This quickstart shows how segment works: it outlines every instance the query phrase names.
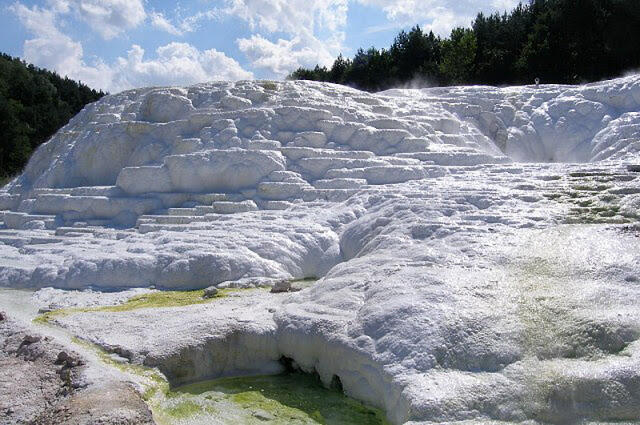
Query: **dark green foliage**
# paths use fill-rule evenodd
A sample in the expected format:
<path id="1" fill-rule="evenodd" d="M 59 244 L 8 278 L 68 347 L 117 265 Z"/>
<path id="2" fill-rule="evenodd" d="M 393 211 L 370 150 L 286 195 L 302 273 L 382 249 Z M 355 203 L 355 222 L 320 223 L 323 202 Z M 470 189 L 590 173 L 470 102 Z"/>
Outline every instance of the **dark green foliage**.
<path id="1" fill-rule="evenodd" d="M 431 32 L 428 34 L 423 33 L 419 26 L 416 26 L 408 33 L 401 31 L 395 39 L 390 49 L 391 60 L 392 62 L 394 79 L 401 83 L 408 82 L 413 80 L 430 81 L 438 81 L 439 77 L 439 65 L 442 55 L 442 40 L 438 38 Z"/>
<path id="2" fill-rule="evenodd" d="M 34 149 L 45 141 L 88 103 L 95 101 L 105 95 L 102 91 L 96 92 L 85 85 L 67 78 L 63 78 L 52 72 L 29 65 L 19 59 L 0 53 L 0 179 L 16 174 L 24 167 Z"/>
<path id="3" fill-rule="evenodd" d="M 640 0 L 531 0 L 508 13 L 488 15 L 479 13 L 469 29 L 457 28 L 445 39 L 424 33 L 417 25 L 407 33 L 403 31 L 398 34 L 389 50 L 371 48 L 365 51 L 360 49 L 352 61 L 339 56 L 330 71 L 317 67 L 313 70 L 300 69 L 290 75 L 290 79 L 307 79 L 344 84 L 371 91 L 412 83 L 435 85 L 456 84 L 531 84 L 537 76 L 544 83 L 581 83 L 619 76 L 627 71 L 640 69 Z"/>
<path id="4" fill-rule="evenodd" d="M 476 60 L 477 44 L 477 40 L 473 30 L 461 28 L 457 28 L 452 31 L 451 37 L 442 42 L 443 55 L 440 65 L 440 70 L 443 80 L 450 84 L 463 84 L 473 79 Z"/>
<path id="5" fill-rule="evenodd" d="M 391 68 L 392 65 L 390 52 L 383 49 L 379 50 L 372 47 L 366 51 L 359 49 L 354 58 L 349 69 L 346 70 L 345 77 L 345 81 L 353 84 L 365 90 L 374 91 L 381 90 L 389 85 L 392 73 Z"/>

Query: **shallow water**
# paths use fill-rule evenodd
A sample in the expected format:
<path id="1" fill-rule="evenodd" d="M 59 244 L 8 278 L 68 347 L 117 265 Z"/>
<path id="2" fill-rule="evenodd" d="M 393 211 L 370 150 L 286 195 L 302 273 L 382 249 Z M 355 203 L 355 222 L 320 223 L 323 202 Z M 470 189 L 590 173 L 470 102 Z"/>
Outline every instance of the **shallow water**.
<path id="1" fill-rule="evenodd" d="M 226 378 L 201 382 L 172 389 L 164 400 L 159 421 L 165 424 L 284 424 L 370 425 L 387 424 L 383 412 L 347 397 L 341 391 L 324 388 L 318 379 L 311 375 L 296 373 L 282 374 L 284 375 Z"/>

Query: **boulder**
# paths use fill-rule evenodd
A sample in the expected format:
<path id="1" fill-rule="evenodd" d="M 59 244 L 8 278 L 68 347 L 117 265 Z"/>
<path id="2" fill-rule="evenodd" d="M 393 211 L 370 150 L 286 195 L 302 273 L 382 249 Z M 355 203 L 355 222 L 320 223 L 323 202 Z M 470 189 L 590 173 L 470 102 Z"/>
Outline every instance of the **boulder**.
<path id="1" fill-rule="evenodd" d="M 290 292 L 292 288 L 291 287 L 291 282 L 287 280 L 280 280 L 275 282 L 274 283 L 272 287 L 271 292 L 272 293 L 279 293 Z"/>
<path id="2" fill-rule="evenodd" d="M 203 298 L 207 299 L 215 297 L 218 294 L 219 290 L 214 286 L 210 286 L 204 290 Z"/>

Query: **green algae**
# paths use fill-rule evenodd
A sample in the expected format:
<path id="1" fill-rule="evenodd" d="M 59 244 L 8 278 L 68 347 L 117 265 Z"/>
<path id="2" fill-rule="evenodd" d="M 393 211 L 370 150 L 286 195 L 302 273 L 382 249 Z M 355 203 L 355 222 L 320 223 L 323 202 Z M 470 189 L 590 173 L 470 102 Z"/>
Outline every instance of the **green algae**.
<path id="1" fill-rule="evenodd" d="M 123 312 L 147 308 L 180 307 L 184 306 L 208 303 L 238 291 L 238 289 L 221 289 L 215 297 L 207 298 L 203 298 L 204 290 L 180 291 L 157 291 L 131 297 L 122 304 L 108 306 L 92 307 L 76 307 L 60 309 L 44 313 L 36 317 L 33 321 L 37 323 L 45 324 L 49 323 L 52 319 L 78 313 L 97 312 Z"/>
<path id="2" fill-rule="evenodd" d="M 203 406 L 191 400 L 184 400 L 165 408 L 164 413 L 171 418 L 180 419 L 185 419 L 205 412 L 211 414 L 215 413 L 215 409 L 209 409 L 203 408 Z"/>
<path id="3" fill-rule="evenodd" d="M 101 347 L 97 345 L 77 337 L 73 337 L 72 342 L 94 353 L 98 357 L 101 362 L 122 372 L 142 378 L 143 391 L 141 395 L 142 399 L 149 404 L 158 394 L 162 397 L 169 393 L 170 386 L 165 376 L 156 369 L 127 362 L 121 362 L 114 359 L 113 354 L 108 352 Z"/>
<path id="4" fill-rule="evenodd" d="M 559 228 L 555 231 L 535 237 L 521 248 L 525 252 L 531 252 L 523 260 L 515 261 L 511 272 L 516 291 L 515 303 L 517 317 L 522 326 L 521 341 L 523 351 L 526 355 L 540 360 L 561 358 L 566 359 L 598 360 L 609 355 L 622 355 L 628 344 L 620 335 L 618 325 L 612 325 L 605 320 L 588 320 L 576 312 L 581 309 L 572 294 L 576 289 L 576 279 L 579 275 L 571 266 L 575 253 L 563 246 L 562 241 L 568 240 L 571 233 L 580 228 L 588 229 L 593 226 L 572 225 Z M 550 237 L 557 240 L 550 243 Z"/>
<path id="5" fill-rule="evenodd" d="M 276 83 L 269 81 L 263 81 L 265 82 L 261 82 L 259 85 L 266 90 L 271 91 L 277 91 L 278 89 L 278 87 Z"/>
<path id="6" fill-rule="evenodd" d="M 633 180 L 637 177 L 624 174 L 609 173 L 596 171 L 589 171 L 585 172 L 573 172 L 568 175 L 565 182 L 559 186 L 557 192 L 547 192 L 542 195 L 552 201 L 562 204 L 569 205 L 568 214 L 563 221 L 568 224 L 626 224 L 634 222 L 637 217 L 623 213 L 619 205 L 622 197 L 610 192 L 616 182 L 627 182 Z"/>
<path id="7" fill-rule="evenodd" d="M 553 277 L 556 273 L 555 266 L 549 259 L 540 256 L 533 258 L 522 264 L 514 271 L 519 294 L 517 298 L 517 316 L 523 326 L 522 341 L 524 352 L 531 356 L 539 358 L 550 358 L 556 356 L 554 352 L 562 332 L 562 326 L 569 317 L 569 311 L 559 307 L 556 288 L 554 288 L 556 281 Z"/>
<path id="8" fill-rule="evenodd" d="M 291 285 L 293 289 L 298 290 L 304 289 L 312 286 L 320 279 L 316 277 L 304 277 L 306 278 L 297 279 L 290 281 Z"/>
<path id="9" fill-rule="evenodd" d="M 276 425 L 285 424 L 370 425 L 388 424 L 382 411 L 370 407 L 353 399 L 346 397 L 342 392 L 324 388 L 316 377 L 312 375 L 297 373 L 288 373 L 283 375 L 226 378 L 195 383 L 173 389 L 167 396 L 168 400 L 175 399 L 180 401 L 175 406 L 187 405 L 190 409 L 184 408 L 181 412 L 190 411 L 191 416 L 200 416 L 210 411 L 220 411 L 220 406 L 226 406 L 226 419 L 217 418 L 216 423 L 227 424 L 252 424 L 267 423 Z"/>
<path id="10" fill-rule="evenodd" d="M 142 398 L 152 411 L 154 420 L 160 425 L 196 424 L 209 423 L 235 425 L 269 424 L 276 425 L 294 424 L 305 425 L 325 424 L 330 425 L 388 425 L 383 412 L 348 397 L 339 391 L 324 388 L 316 376 L 299 373 L 289 373 L 280 375 L 226 378 L 200 382 L 171 389 L 164 375 L 156 369 L 115 360 L 112 355 L 97 345 L 75 337 L 73 342 L 94 352 L 102 362 L 123 372 L 138 377 L 137 381 L 142 387 Z"/>
<path id="11" fill-rule="evenodd" d="M 324 388 L 316 376 L 299 373 L 288 373 L 283 375 L 227 378 L 200 382 L 172 389 L 166 377 L 157 369 L 125 361 L 97 345 L 74 336 L 73 342 L 94 353 L 101 362 L 131 376 L 138 386 L 142 398 L 152 411 L 154 419 L 159 425 L 214 424 L 265 424 L 282 425 L 286 424 L 367 425 L 388 425 L 383 412 L 345 396 L 340 390 Z M 152 305 L 164 306 L 175 305 L 188 305 L 188 300 L 195 301 L 194 294 L 185 294 L 172 301 L 167 301 L 166 297 L 143 298 L 148 295 L 133 297 L 129 306 L 113 306 L 82 310 L 99 311 L 127 311 Z M 308 279 L 301 282 L 313 282 Z"/>

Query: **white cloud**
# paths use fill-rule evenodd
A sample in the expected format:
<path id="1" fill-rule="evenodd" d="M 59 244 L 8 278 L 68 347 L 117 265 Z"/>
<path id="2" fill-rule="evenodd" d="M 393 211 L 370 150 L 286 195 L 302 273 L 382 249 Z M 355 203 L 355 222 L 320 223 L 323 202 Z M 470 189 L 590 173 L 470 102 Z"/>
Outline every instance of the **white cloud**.
<path id="1" fill-rule="evenodd" d="M 426 15 L 427 23 L 423 26 L 427 30 L 443 36 L 448 36 L 453 28 L 460 27 L 468 27 L 475 17 L 464 14 L 460 14 L 444 7 L 436 7 L 428 12 Z"/>
<path id="2" fill-rule="evenodd" d="M 320 29 L 326 29 L 330 31 L 334 31 L 345 26 L 347 16 L 348 0 L 316 0 L 311 2 L 307 0 L 228 0 L 228 7 L 223 10 L 227 14 L 236 16 L 248 22 L 254 29 L 258 28 L 270 32 L 283 32 L 291 34 L 298 34 L 306 31 L 313 33 Z"/>
<path id="3" fill-rule="evenodd" d="M 156 49 L 156 58 L 144 60 L 144 49 L 137 45 L 133 45 L 126 58 L 120 57 L 111 69 L 113 73 L 112 87 L 117 90 L 129 88 L 156 85 L 185 85 L 214 80 L 230 80 L 249 79 L 253 78 L 253 74 L 243 69 L 237 61 L 214 49 L 201 51 L 189 44 L 173 42 Z"/>
<path id="4" fill-rule="evenodd" d="M 72 0 L 47 0 L 47 3 L 50 7 L 52 9 L 57 13 L 68 13 L 70 9 L 70 1 Z"/>
<path id="5" fill-rule="evenodd" d="M 112 38 L 127 30 L 135 27 L 145 20 L 146 14 L 141 0 L 76 0 L 75 4 L 77 9 L 84 20 L 106 39 Z"/>
<path id="6" fill-rule="evenodd" d="M 493 0 L 492 2 L 492 6 L 500 11 L 505 11 L 511 10 L 518 6 L 518 4 L 524 1 L 520 0 Z"/>
<path id="7" fill-rule="evenodd" d="M 43 36 L 54 36 L 59 33 L 55 23 L 56 17 L 56 12 L 53 10 L 42 8 L 35 6 L 29 8 L 20 3 L 16 2 L 8 8 L 16 14 L 19 19 L 26 29 L 31 32 Z"/>
<path id="8" fill-rule="evenodd" d="M 248 23 L 250 33 L 236 40 L 238 48 L 248 59 L 251 67 L 271 77 L 283 77 L 300 66 L 312 67 L 317 64 L 330 66 L 337 54 L 345 50 L 348 6 L 356 2 L 383 10 L 388 22 L 369 28 L 369 32 L 419 25 L 446 37 L 455 26 L 468 26 L 478 11 L 490 12 L 507 10 L 517 5 L 518 0 L 318 0 L 217 0 L 221 7 L 205 8 L 184 18 L 180 6 L 170 15 L 152 10 L 145 11 L 146 0 L 40 0 L 45 6 L 26 6 L 17 2 L 10 8 L 34 37 L 24 42 L 24 58 L 37 65 L 49 68 L 75 79 L 80 79 L 93 87 L 114 91 L 146 85 L 186 84 L 215 79 L 233 80 L 251 78 L 253 74 L 244 69 L 236 60 L 215 49 L 201 50 L 187 43 L 170 43 L 145 54 L 145 49 L 136 43 L 132 43 L 130 50 L 112 62 L 106 63 L 98 57 L 90 59 L 85 54 L 82 43 L 60 30 L 78 22 L 84 22 L 107 41 L 147 22 L 150 26 L 176 37 L 198 30 L 204 20 L 228 21 L 222 25 L 231 25 L 231 17 Z"/>
<path id="9" fill-rule="evenodd" d="M 30 8 L 16 2 L 10 9 L 15 13 L 26 28 L 36 36 L 32 39 L 26 40 L 23 47 L 23 57 L 26 61 L 45 68 L 54 70 L 60 74 L 91 83 L 93 87 L 104 88 L 108 87 L 110 71 L 103 63 L 98 62 L 92 66 L 88 66 L 82 61 L 83 49 L 81 43 L 73 41 L 70 37 L 60 32 L 56 25 L 56 15 L 53 10 L 39 8 L 35 6 Z"/>
<path id="10" fill-rule="evenodd" d="M 151 24 L 155 27 L 170 34 L 175 35 L 182 35 L 183 31 L 179 29 L 168 20 L 162 13 L 153 12 L 149 15 L 151 19 Z"/>
<path id="11" fill-rule="evenodd" d="M 344 31 L 347 18 L 348 0 L 318 0 L 311 2 L 307 0 L 228 0 L 226 9 L 220 10 L 224 14 L 237 17 L 247 22 L 252 30 L 269 33 L 282 32 L 290 37 L 273 40 L 260 33 L 254 33 L 250 37 L 237 39 L 238 48 L 247 56 L 254 68 L 266 70 L 271 76 L 283 77 L 293 70 L 301 66 L 330 65 L 341 49 L 345 38 Z"/>
<path id="12" fill-rule="evenodd" d="M 453 28 L 460 26 L 465 27 L 469 26 L 479 11 L 491 12 L 509 10 L 518 5 L 519 0 L 474 0 L 355 0 L 362 4 L 374 7 L 381 8 L 392 23 L 396 23 L 400 27 L 406 27 L 420 24 L 426 29 L 443 36 L 448 36 Z"/>
<path id="13" fill-rule="evenodd" d="M 198 30 L 201 22 L 207 20 L 212 20 L 219 19 L 223 18 L 225 14 L 222 10 L 218 9 L 209 9 L 211 10 L 199 11 L 193 15 L 182 18 L 174 19 L 179 22 L 177 23 L 176 27 L 182 34 L 190 32 L 193 32 Z"/>
<path id="14" fill-rule="evenodd" d="M 158 85 L 184 85 L 213 80 L 232 80 L 253 78 L 253 74 L 243 69 L 237 61 L 214 49 L 201 51 L 187 43 L 170 43 L 157 49 L 155 58 L 144 59 L 144 49 L 134 44 L 125 57 L 120 57 L 112 64 L 107 64 L 99 60 L 90 64 L 85 63 L 82 43 L 73 40 L 58 29 L 54 10 L 35 7 L 29 8 L 17 2 L 11 8 L 26 28 L 33 34 L 34 38 L 25 41 L 23 56 L 25 60 L 39 66 L 54 70 L 73 79 L 82 81 L 92 87 L 114 92 L 135 87 Z"/>
<path id="15" fill-rule="evenodd" d="M 146 14 L 142 0 L 46 0 L 52 12 L 63 14 L 72 13 L 78 18 L 87 23 L 91 29 L 99 34 L 106 40 L 111 39 L 121 34 L 127 30 L 134 28 L 143 23 L 146 18 Z"/>
<path id="16" fill-rule="evenodd" d="M 296 36 L 289 40 L 279 39 L 275 42 L 270 41 L 260 35 L 253 35 L 249 38 L 245 38 L 237 40 L 239 49 L 250 59 L 253 67 L 264 69 L 269 71 L 279 77 L 284 77 L 291 71 L 296 69 L 301 66 L 308 67 L 313 67 L 317 64 L 324 65 L 328 65 L 332 63 L 335 57 L 323 42 L 313 38 L 306 40 L 300 36 Z"/>

